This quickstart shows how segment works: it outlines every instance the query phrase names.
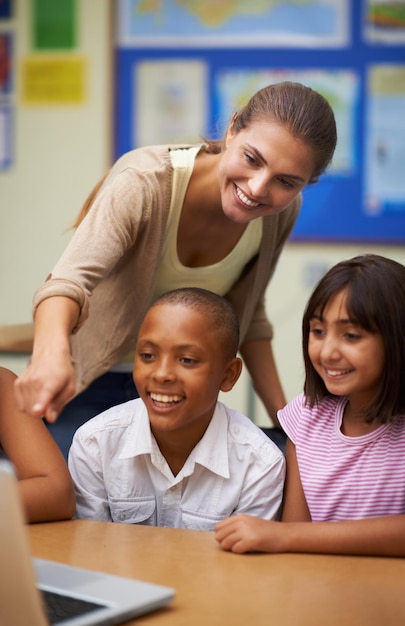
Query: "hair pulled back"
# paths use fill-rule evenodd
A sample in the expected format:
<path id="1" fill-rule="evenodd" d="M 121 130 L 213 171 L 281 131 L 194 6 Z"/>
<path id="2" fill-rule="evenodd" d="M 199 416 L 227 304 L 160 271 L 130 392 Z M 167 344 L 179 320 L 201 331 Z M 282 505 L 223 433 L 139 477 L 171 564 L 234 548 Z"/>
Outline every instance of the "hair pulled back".
<path id="1" fill-rule="evenodd" d="M 269 85 L 256 92 L 239 112 L 233 116 L 231 123 L 233 131 L 237 133 L 256 122 L 275 122 L 281 124 L 296 138 L 300 140 L 313 151 L 314 159 L 314 168 L 309 184 L 316 183 L 321 175 L 331 162 L 337 142 L 337 135 L 335 119 L 333 111 L 326 99 L 320 94 L 312 89 L 299 83 L 286 81 Z M 89 194 L 73 224 L 73 228 L 77 228 L 88 212 L 108 175 L 108 170 L 104 176 L 96 185 Z M 213 154 L 219 154 L 224 148 L 224 141 L 204 139 L 207 145 L 206 152 Z"/>
<path id="2" fill-rule="evenodd" d="M 336 123 L 333 111 L 329 103 L 322 95 L 310 88 L 299 83 L 287 81 L 266 86 L 255 93 L 248 102 L 234 117 L 232 123 L 233 131 L 237 133 L 247 128 L 253 123 L 261 121 L 277 122 L 282 125 L 296 138 L 302 141 L 313 150 L 315 161 L 315 166 L 309 183 L 316 183 L 332 160 L 337 141 Z M 222 142 L 208 142 L 208 151 L 219 153 L 222 149 Z"/>

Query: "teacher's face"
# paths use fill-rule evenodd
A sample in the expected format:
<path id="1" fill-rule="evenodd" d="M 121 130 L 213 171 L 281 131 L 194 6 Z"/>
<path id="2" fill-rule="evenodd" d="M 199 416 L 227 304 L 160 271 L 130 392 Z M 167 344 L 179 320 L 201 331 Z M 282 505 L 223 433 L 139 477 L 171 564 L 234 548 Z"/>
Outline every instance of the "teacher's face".
<path id="1" fill-rule="evenodd" d="M 228 218 L 238 223 L 246 223 L 258 217 L 282 212 L 308 183 L 314 170 L 315 162 L 313 152 L 302 140 L 296 138 L 282 125 L 276 122 L 257 121 L 236 134 L 230 125 L 225 142 L 226 148 L 221 156 L 218 168 L 218 173 L 223 211 Z"/>

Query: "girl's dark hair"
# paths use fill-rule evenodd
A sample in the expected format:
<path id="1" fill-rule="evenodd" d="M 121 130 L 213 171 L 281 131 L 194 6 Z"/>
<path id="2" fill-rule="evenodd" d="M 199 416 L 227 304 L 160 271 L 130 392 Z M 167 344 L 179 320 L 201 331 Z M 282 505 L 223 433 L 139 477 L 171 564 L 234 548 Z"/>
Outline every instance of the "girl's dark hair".
<path id="1" fill-rule="evenodd" d="M 394 260 L 377 255 L 369 254 L 343 261 L 332 267 L 320 281 L 313 292 L 305 309 L 302 327 L 305 376 L 304 392 L 308 403 L 311 407 L 324 397 L 330 396 L 323 381 L 311 363 L 308 352 L 308 344 L 311 321 L 315 314 L 321 316 L 330 299 L 345 289 L 347 295 L 346 304 L 348 315 L 368 332 L 381 334 L 385 351 L 385 363 L 379 387 L 375 397 L 366 410 L 366 422 L 376 420 L 382 423 L 392 421 L 394 417 L 405 412 L 405 267 Z"/>
<path id="2" fill-rule="evenodd" d="M 316 164 L 309 183 L 316 183 L 321 175 L 331 162 L 337 142 L 336 122 L 333 111 L 329 103 L 322 95 L 308 87 L 299 83 L 289 82 L 282 82 L 267 86 L 255 93 L 244 107 L 233 118 L 232 127 L 235 132 L 248 128 L 252 123 L 263 120 L 276 122 L 285 126 L 294 137 L 302 141 L 313 150 Z M 223 141 L 215 141 L 205 140 L 208 145 L 207 152 L 216 153 L 222 152 L 223 147 Z"/>

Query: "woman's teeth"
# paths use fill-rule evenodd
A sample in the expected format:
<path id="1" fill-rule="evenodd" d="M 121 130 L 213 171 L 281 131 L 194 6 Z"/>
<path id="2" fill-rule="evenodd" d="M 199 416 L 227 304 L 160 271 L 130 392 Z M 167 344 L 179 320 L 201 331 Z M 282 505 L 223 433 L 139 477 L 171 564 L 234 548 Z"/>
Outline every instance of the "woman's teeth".
<path id="1" fill-rule="evenodd" d="M 236 187 L 236 193 L 238 197 L 246 206 L 251 207 L 255 207 L 259 206 L 260 203 L 251 201 L 241 190 L 239 187 Z"/>

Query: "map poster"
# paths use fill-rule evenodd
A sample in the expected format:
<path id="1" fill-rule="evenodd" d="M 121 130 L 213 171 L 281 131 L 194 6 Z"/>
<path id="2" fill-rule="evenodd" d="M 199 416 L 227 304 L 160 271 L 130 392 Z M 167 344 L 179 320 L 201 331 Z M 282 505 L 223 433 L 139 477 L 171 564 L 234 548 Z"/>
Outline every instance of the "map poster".
<path id="1" fill-rule="evenodd" d="M 117 42 L 120 47 L 205 47 L 293 47 L 343 47 L 348 45 L 349 31 L 348 0 L 146 0 L 118 0 L 118 25 Z"/>

